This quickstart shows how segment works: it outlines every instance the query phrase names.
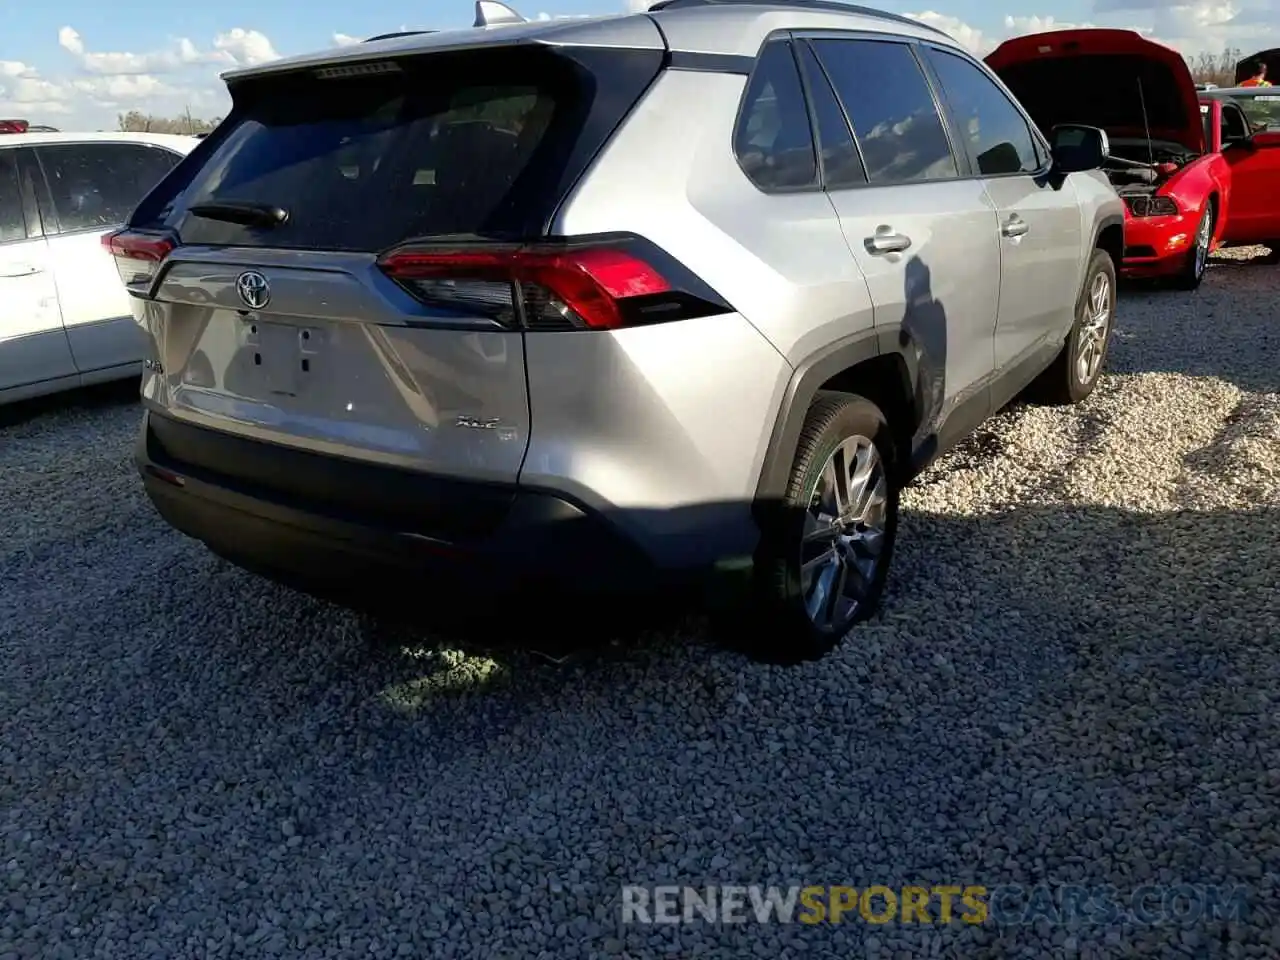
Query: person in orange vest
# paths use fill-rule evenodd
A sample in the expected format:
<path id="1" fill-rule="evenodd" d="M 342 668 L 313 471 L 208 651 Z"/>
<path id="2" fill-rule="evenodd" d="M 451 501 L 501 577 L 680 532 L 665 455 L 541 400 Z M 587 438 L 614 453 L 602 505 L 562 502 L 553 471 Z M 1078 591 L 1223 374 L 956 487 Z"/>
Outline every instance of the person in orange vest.
<path id="1" fill-rule="evenodd" d="M 1253 72 L 1249 79 L 1247 79 L 1240 83 L 1240 87 L 1271 87 L 1273 84 L 1266 79 L 1267 68 L 1264 62 L 1258 61 L 1253 64 Z"/>

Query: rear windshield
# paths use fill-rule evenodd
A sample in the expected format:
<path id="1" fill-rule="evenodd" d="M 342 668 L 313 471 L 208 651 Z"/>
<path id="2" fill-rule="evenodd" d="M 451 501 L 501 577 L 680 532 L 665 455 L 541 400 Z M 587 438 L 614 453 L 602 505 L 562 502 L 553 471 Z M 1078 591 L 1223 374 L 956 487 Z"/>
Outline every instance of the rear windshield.
<path id="1" fill-rule="evenodd" d="M 640 70 L 624 56 L 610 58 L 610 76 L 603 79 L 581 60 L 535 47 L 477 54 L 444 53 L 400 60 L 397 71 L 353 78 L 323 79 L 310 74 L 260 79 L 237 91 L 231 124 L 184 191 L 158 217 L 179 232 L 184 243 L 245 245 L 375 252 L 410 238 L 452 236 L 524 236 L 540 228 L 552 202 L 562 197 L 567 179 L 600 146 L 660 68 L 660 53 L 641 57 Z M 212 203 L 260 204 L 287 209 L 288 220 L 276 227 L 248 226 L 190 213 L 191 206 Z"/>

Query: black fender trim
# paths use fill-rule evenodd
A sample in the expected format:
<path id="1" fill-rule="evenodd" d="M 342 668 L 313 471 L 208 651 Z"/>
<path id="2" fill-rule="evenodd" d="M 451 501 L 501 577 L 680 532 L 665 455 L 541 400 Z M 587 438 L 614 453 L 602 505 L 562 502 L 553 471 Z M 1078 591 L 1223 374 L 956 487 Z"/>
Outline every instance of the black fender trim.
<path id="1" fill-rule="evenodd" d="M 810 406 L 821 386 L 837 374 L 857 364 L 886 355 L 899 355 L 905 362 L 913 389 L 917 379 L 917 359 L 914 351 L 907 349 L 910 336 L 901 328 L 865 330 L 836 342 L 810 356 L 796 366 L 785 391 L 767 447 L 756 492 L 757 504 L 778 503 L 785 496 L 802 428 Z"/>
<path id="2" fill-rule="evenodd" d="M 1123 214 L 1111 214 L 1102 218 L 1095 224 L 1093 232 L 1090 250 L 1098 248 L 1098 242 L 1103 232 L 1110 227 L 1115 226 L 1121 227 L 1123 237 L 1124 219 Z M 1120 264 L 1116 264 L 1118 269 Z"/>

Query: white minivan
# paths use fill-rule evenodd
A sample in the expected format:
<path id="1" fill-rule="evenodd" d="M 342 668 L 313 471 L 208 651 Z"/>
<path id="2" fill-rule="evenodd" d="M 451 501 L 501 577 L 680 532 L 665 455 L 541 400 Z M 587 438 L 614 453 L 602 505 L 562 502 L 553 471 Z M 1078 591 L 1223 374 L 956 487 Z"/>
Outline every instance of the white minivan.
<path id="1" fill-rule="evenodd" d="M 145 338 L 132 317 L 127 295 L 110 253 L 102 247 L 101 237 L 124 223 L 142 198 L 200 141 L 194 137 L 138 133 L 53 133 L 0 134 L 0 403 L 140 374 Z"/>

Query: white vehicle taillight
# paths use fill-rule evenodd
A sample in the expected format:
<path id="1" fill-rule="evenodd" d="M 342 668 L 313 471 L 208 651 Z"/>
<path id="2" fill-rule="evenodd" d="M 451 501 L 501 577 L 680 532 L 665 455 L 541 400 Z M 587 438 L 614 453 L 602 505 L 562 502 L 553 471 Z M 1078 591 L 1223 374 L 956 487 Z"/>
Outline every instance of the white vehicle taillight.
<path id="1" fill-rule="evenodd" d="M 133 289 L 149 285 L 156 275 L 165 258 L 177 247 L 171 235 L 146 233 L 126 228 L 103 236 L 102 245 L 113 256 L 121 279 L 127 288 Z"/>

